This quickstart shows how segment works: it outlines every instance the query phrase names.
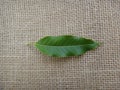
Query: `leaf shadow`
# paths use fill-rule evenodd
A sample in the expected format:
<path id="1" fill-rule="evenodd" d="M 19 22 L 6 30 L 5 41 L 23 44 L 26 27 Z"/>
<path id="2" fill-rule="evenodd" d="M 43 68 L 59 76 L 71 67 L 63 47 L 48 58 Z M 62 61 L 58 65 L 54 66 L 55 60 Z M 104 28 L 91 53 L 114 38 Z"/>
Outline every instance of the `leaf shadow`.
<path id="1" fill-rule="evenodd" d="M 83 55 L 79 56 L 75 56 L 63 57 L 54 57 L 43 55 L 42 56 L 42 57 L 45 61 L 42 62 L 48 62 L 57 63 L 70 62 L 76 60 L 77 61 L 81 59 L 79 58 L 83 58 Z"/>
<path id="2" fill-rule="evenodd" d="M 0 77 L 0 90 L 4 90 L 5 84 L 4 82 L 1 82 L 3 77 L 4 76 Z"/>

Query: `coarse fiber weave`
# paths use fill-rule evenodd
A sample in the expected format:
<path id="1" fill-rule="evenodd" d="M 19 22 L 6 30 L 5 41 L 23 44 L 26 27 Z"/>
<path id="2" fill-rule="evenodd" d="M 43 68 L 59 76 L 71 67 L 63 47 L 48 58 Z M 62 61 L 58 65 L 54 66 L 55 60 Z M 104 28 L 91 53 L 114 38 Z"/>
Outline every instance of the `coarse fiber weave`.
<path id="1" fill-rule="evenodd" d="M 0 0 L 0 90 L 120 90 L 120 0 Z M 49 57 L 40 53 L 37 49 L 32 46 L 27 46 L 27 43 L 34 42 L 45 36 L 49 36 L 48 35 L 52 36 L 63 35 L 69 35 L 80 36 L 92 39 L 102 43 L 100 47 L 94 50 L 88 52 L 82 56 L 65 58 L 59 58 Z"/>

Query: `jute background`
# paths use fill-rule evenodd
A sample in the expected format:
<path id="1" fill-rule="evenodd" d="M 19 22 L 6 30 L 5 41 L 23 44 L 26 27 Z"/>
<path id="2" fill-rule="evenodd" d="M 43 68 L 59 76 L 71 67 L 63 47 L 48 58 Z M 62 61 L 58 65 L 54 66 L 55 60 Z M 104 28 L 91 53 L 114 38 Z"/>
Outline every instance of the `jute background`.
<path id="1" fill-rule="evenodd" d="M 120 90 L 120 0 L 0 0 L 0 90 Z M 81 36 L 93 39 L 103 43 L 99 48 L 93 51 L 89 51 L 84 55 L 78 57 L 62 58 L 55 58 L 46 56 L 40 53 L 38 50 L 31 46 L 27 46 L 27 43 L 36 41 L 45 36 L 50 35 L 54 36 L 61 35 L 65 35 L 68 34 L 77 36 Z"/>

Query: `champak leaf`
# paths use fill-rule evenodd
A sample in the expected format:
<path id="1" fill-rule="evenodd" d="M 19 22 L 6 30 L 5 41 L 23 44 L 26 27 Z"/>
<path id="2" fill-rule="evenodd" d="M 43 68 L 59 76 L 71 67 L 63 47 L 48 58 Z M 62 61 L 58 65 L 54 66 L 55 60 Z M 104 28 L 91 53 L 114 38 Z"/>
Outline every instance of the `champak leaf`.
<path id="1" fill-rule="evenodd" d="M 69 35 L 64 35 L 60 36 L 47 36 L 39 40 L 37 40 L 39 41 L 35 43 L 35 46 L 40 52 L 49 56 L 62 57 L 74 56 L 78 56 L 83 54 L 88 51 L 96 48 L 99 46 L 99 43 L 90 39 L 85 39 L 87 38 L 80 37 Z"/>

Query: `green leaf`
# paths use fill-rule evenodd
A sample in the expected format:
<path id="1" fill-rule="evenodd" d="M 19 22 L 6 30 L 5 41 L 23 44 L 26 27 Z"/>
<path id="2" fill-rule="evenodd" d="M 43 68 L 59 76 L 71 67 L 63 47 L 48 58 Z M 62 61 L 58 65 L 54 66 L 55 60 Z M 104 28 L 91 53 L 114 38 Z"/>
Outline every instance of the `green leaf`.
<path id="1" fill-rule="evenodd" d="M 81 55 L 90 50 L 97 48 L 99 45 L 100 44 L 90 39 L 82 38 L 84 37 L 79 37 L 68 35 L 63 35 L 61 36 L 47 36 L 43 38 L 37 42 L 35 43 L 35 47 L 44 54 L 45 54 L 49 56 L 62 57 L 73 56 L 77 56 Z"/>

